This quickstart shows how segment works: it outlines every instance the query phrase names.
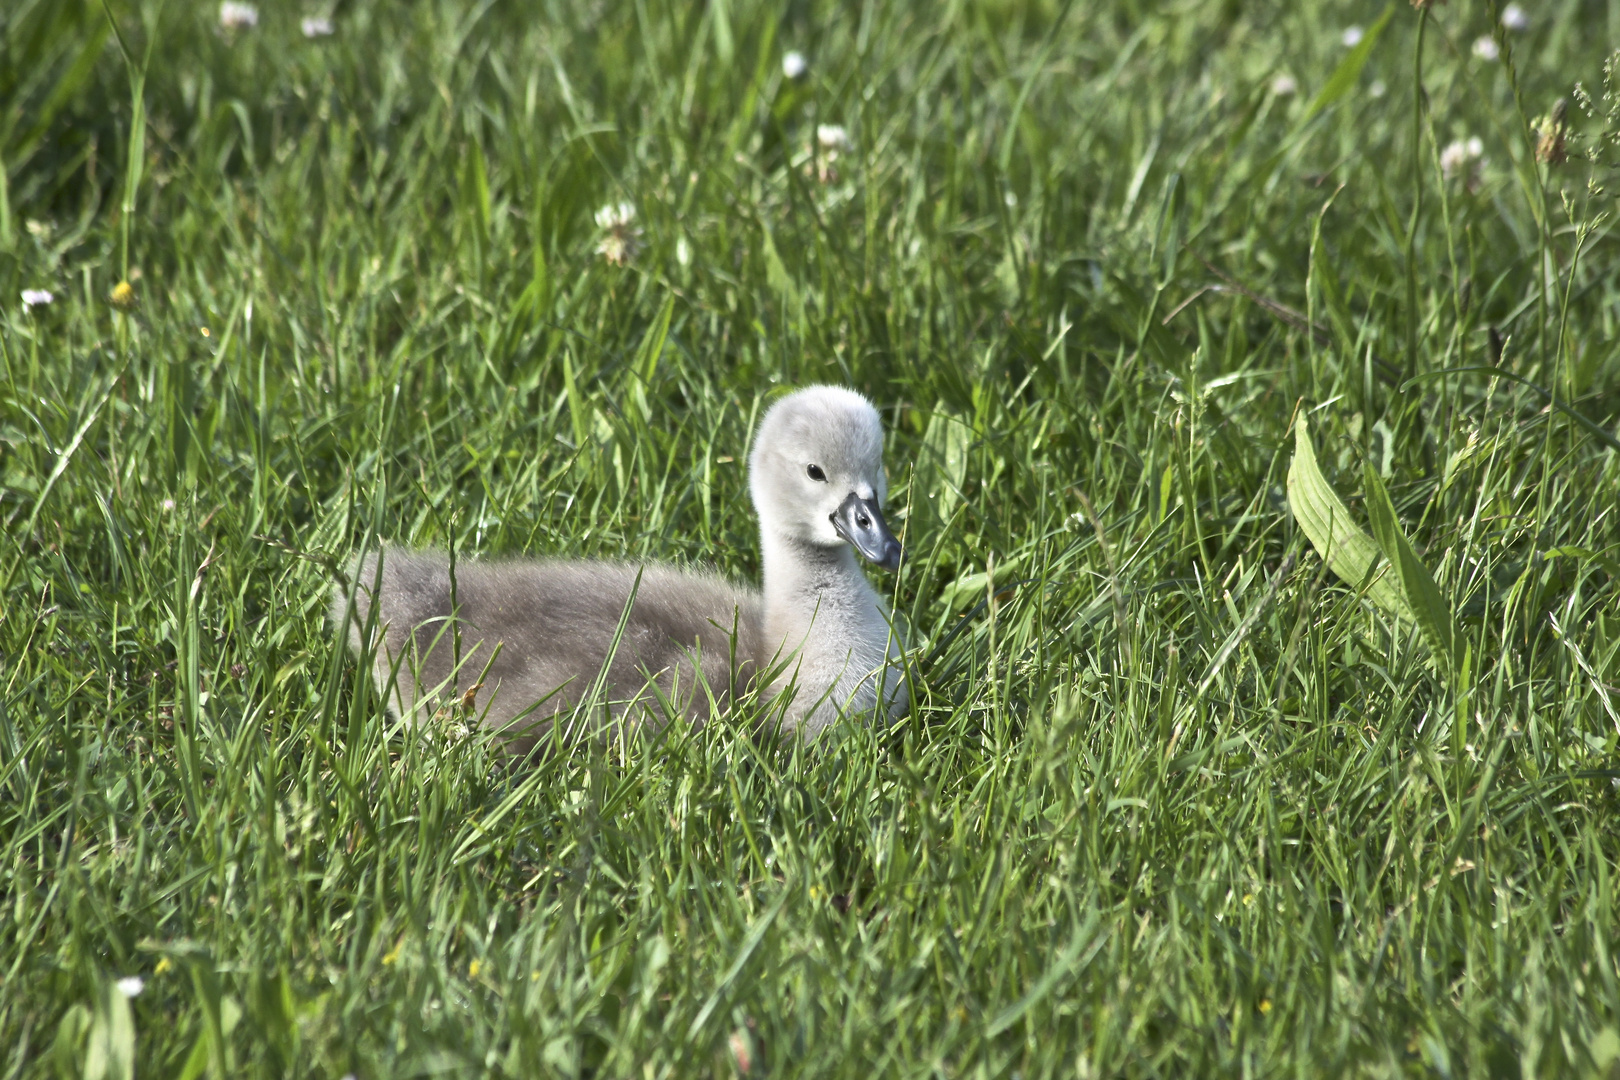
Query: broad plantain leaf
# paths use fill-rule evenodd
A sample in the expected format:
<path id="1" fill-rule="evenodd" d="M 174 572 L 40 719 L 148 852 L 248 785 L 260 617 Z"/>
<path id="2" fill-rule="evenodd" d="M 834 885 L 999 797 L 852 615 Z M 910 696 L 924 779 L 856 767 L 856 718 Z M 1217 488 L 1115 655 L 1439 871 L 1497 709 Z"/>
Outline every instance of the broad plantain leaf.
<path id="1" fill-rule="evenodd" d="M 1374 568 L 1380 557 L 1379 545 L 1355 524 L 1348 510 L 1321 473 L 1317 464 L 1306 418 L 1302 414 L 1296 423 L 1296 450 L 1287 479 L 1287 491 L 1291 511 L 1316 550 L 1334 573 L 1347 584 L 1359 590 L 1364 584 L 1367 597 L 1389 614 L 1405 618 L 1415 618 L 1387 566 Z M 1369 574 L 1375 575 L 1368 584 Z"/>
<path id="2" fill-rule="evenodd" d="M 81 1074 L 83 1080 L 133 1080 L 135 1059 L 135 1032 L 130 1006 L 123 990 L 110 980 L 100 988 L 90 1025 Z"/>
<path id="3" fill-rule="evenodd" d="M 1387 559 L 1394 568 L 1406 601 L 1420 630 L 1441 668 L 1448 672 L 1455 670 L 1457 634 L 1452 610 L 1432 575 L 1418 558 L 1398 524 L 1391 500 L 1376 469 L 1367 464 L 1364 468 L 1367 504 L 1374 533 Z"/>

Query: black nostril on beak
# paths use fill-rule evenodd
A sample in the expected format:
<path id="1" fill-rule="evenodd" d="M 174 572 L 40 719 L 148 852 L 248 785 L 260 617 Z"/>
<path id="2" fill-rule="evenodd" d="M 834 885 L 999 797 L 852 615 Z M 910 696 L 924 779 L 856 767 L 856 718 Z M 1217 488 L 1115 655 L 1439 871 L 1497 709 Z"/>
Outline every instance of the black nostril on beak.
<path id="1" fill-rule="evenodd" d="M 873 501 L 864 499 L 852 491 L 829 517 L 834 529 L 840 538 L 852 545 L 861 556 L 889 570 L 897 569 L 900 559 L 900 546 L 891 533 L 880 509 Z"/>

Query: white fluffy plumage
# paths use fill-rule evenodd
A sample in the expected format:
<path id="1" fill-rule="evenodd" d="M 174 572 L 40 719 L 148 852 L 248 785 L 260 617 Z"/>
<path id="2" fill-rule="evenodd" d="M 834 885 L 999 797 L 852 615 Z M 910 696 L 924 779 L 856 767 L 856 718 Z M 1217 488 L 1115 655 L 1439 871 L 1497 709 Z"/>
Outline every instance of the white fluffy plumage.
<path id="1" fill-rule="evenodd" d="M 764 694 L 780 705 L 780 727 L 812 739 L 843 715 L 883 721 L 905 715 L 910 700 L 901 664 L 902 643 L 884 604 L 856 562 L 856 551 L 892 570 L 900 551 L 880 513 L 886 490 L 881 419 L 869 400 L 846 388 L 815 386 L 785 396 L 760 421 L 750 461 L 750 490 L 761 530 L 763 590 L 738 587 L 711 573 L 624 562 L 536 560 L 451 561 L 446 554 L 389 548 L 356 564 L 352 607 L 348 589 L 335 588 L 330 612 L 357 655 L 372 655 L 374 680 L 396 715 L 419 717 L 478 688 L 472 700 L 484 723 L 532 742 L 601 681 L 611 717 L 633 723 L 675 711 L 699 723 L 726 710 L 737 695 L 765 676 Z M 611 645 L 622 616 L 626 624 L 616 652 Z"/>

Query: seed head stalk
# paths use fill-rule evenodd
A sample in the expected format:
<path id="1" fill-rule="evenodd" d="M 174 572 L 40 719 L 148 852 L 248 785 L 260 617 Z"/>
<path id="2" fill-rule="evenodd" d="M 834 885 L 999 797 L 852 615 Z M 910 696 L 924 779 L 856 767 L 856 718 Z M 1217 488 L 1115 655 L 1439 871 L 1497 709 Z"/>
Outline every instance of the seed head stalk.
<path id="1" fill-rule="evenodd" d="M 1421 316 L 1418 310 L 1418 288 L 1416 238 L 1421 218 L 1423 156 L 1421 152 L 1425 103 L 1422 60 L 1429 9 L 1425 7 L 1418 11 L 1419 20 L 1414 55 L 1414 73 L 1412 131 L 1412 173 L 1411 182 L 1413 202 L 1406 240 L 1406 378 L 1418 375 L 1418 341 Z"/>
<path id="2" fill-rule="evenodd" d="M 1528 170 L 1521 168 L 1518 172 L 1526 199 L 1537 226 L 1539 245 L 1537 304 L 1537 359 L 1546 364 L 1546 336 L 1550 306 L 1549 295 L 1549 279 L 1556 275 L 1550 231 L 1550 208 L 1547 192 L 1546 173 L 1535 159 L 1537 135 L 1524 102 L 1522 90 L 1517 75 L 1514 51 L 1503 21 L 1503 13 L 1497 0 L 1487 0 L 1493 35 L 1499 46 L 1501 60 L 1519 118 L 1526 149 Z"/>
<path id="3" fill-rule="evenodd" d="M 1557 274 L 1550 230 L 1550 208 L 1547 189 L 1550 164 L 1545 170 L 1536 158 L 1537 133 L 1525 106 L 1511 42 L 1506 32 L 1498 0 L 1487 0 L 1494 35 L 1499 45 L 1503 67 L 1520 121 L 1525 150 L 1524 163 L 1518 173 L 1528 205 L 1537 226 L 1538 239 L 1536 348 L 1536 362 L 1530 370 L 1550 380 L 1555 400 L 1560 365 L 1548 362 L 1547 333 L 1551 303 L 1549 293 Z M 1549 409 L 1544 432 L 1540 482 L 1537 487 L 1534 529 L 1539 540 L 1548 518 L 1548 496 L 1553 470 L 1552 436 L 1558 411 Z M 1561 326 L 1556 347 L 1562 350 L 1563 331 Z M 1577 238 L 1577 256 L 1581 246 Z M 1571 266 L 1571 282 L 1575 275 Z"/>

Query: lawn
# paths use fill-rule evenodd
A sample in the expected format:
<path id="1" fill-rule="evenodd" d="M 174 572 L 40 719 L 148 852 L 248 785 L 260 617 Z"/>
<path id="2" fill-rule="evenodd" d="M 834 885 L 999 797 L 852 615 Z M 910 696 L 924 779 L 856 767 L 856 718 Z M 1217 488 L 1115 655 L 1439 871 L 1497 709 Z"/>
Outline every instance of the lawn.
<path id="1" fill-rule="evenodd" d="M 0 31 L 0 1077 L 539 1076 L 1620 1076 L 1620 354 L 1613 167 L 1620 158 L 1620 72 L 1606 76 L 1620 8 L 1587 0 L 1500 4 L 963 1 L 262 2 L 254 13 L 193 0 L 9 0 Z M 756 736 L 757 707 L 707 725 L 578 744 L 519 765 L 453 714 L 402 729 L 325 620 L 334 574 L 382 541 L 485 555 L 625 556 L 760 574 L 745 468 L 752 425 L 781 390 L 820 381 L 867 393 L 888 425 L 889 518 L 909 550 L 898 576 L 874 573 L 907 625 L 916 704 L 892 730 L 845 723 L 814 744 Z"/>

